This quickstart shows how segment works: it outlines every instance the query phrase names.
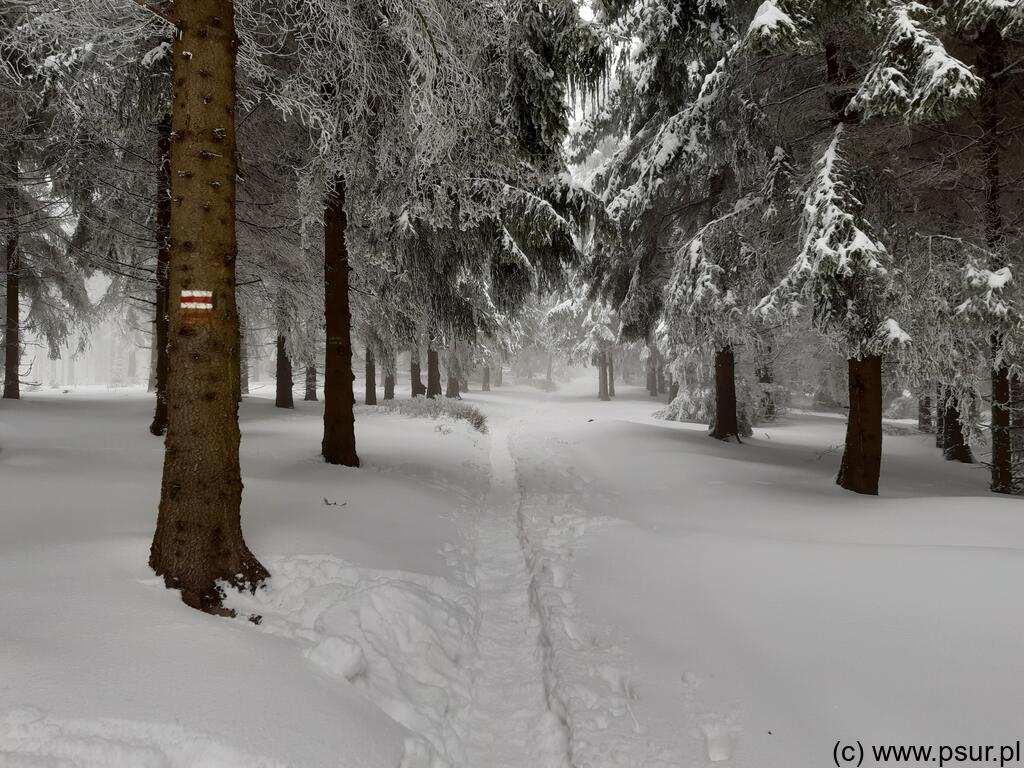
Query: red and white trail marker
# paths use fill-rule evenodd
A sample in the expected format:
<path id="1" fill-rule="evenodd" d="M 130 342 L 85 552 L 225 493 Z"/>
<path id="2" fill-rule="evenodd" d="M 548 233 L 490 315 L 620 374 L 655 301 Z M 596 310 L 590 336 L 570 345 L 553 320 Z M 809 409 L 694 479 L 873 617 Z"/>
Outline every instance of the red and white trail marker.
<path id="1" fill-rule="evenodd" d="M 186 321 L 207 321 L 211 318 L 214 305 L 214 295 L 212 291 L 198 290 L 182 290 L 181 295 L 181 304 L 182 318 Z"/>

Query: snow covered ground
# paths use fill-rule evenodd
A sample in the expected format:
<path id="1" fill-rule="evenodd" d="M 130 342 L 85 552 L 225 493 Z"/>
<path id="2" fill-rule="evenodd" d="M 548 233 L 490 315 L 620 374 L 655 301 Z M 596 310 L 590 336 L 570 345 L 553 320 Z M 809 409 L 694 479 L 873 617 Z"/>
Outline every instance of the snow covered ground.
<path id="1" fill-rule="evenodd" d="M 1024 617 L 1017 608 L 1024 575 L 1024 517 L 1019 500 L 987 495 L 984 470 L 943 462 L 927 437 L 908 431 L 886 436 L 881 497 L 848 495 L 833 484 L 844 429 L 841 419 L 821 414 L 796 414 L 739 445 L 712 442 L 701 427 L 651 419 L 656 406 L 641 390 L 620 385 L 615 403 L 594 401 L 590 375 L 551 394 L 517 386 L 466 395 L 490 417 L 487 436 L 460 422 L 434 422 L 361 407 L 356 424 L 363 469 L 328 467 L 318 458 L 321 404 L 301 402 L 290 412 L 257 395 L 243 403 L 243 525 L 248 543 L 275 575 L 266 591 L 230 598 L 241 615 L 259 614 L 261 623 L 213 618 L 188 609 L 154 580 L 146 564 L 159 490 L 161 443 L 146 432 L 151 399 L 142 392 L 39 392 L 0 408 L 0 766 L 442 768 L 680 768 L 713 764 L 758 768 L 810 768 L 830 763 L 835 740 L 870 743 L 1001 744 L 1021 737 Z"/>

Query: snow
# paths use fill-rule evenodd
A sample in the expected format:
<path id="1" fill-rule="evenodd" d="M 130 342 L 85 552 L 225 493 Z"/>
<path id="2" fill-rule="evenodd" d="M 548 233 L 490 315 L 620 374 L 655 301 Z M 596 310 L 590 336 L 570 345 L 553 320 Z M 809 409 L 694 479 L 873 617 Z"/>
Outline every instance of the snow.
<path id="1" fill-rule="evenodd" d="M 569 766 L 672 768 L 710 764 L 774 768 L 824 764 L 837 738 L 873 743 L 1004 743 L 1015 738 L 1024 701 L 1018 586 L 1024 573 L 1024 522 L 1016 499 L 986 494 L 985 468 L 944 462 L 928 437 L 899 422 L 887 422 L 880 497 L 850 495 L 833 484 L 844 433 L 838 414 L 795 413 L 737 445 L 710 440 L 703 426 L 652 418 L 661 404 L 621 382 L 615 402 L 599 404 L 589 375 L 552 393 L 512 386 L 464 396 L 487 415 L 490 431 L 359 407 L 357 429 L 363 469 L 330 468 L 318 459 L 321 404 L 299 402 L 295 411 L 276 410 L 265 396 L 247 397 L 242 408 L 243 525 L 248 543 L 274 575 L 266 591 L 230 597 L 241 617 L 229 621 L 187 609 L 145 567 L 159 487 L 161 447 L 146 431 L 151 398 L 140 392 L 33 392 L 23 402 L 0 404 L 0 573 L 4 622 L 0 623 L 0 767 L 90 768 L 283 766 L 365 768 L 562 768 Z"/>

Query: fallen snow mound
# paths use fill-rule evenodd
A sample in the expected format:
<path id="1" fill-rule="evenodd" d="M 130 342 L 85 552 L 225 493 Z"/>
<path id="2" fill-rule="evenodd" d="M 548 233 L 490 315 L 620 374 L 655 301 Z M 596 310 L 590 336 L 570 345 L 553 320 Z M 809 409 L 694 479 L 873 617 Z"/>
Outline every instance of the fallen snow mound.
<path id="1" fill-rule="evenodd" d="M 441 578 L 405 572 L 356 568 L 334 556 L 274 557 L 268 562 L 273 578 L 254 594 L 231 592 L 225 602 L 243 617 L 259 615 L 259 629 L 298 642 L 311 663 L 335 680 L 347 680 L 362 690 L 376 705 L 418 737 L 406 741 L 403 768 L 436 768 L 462 763 L 461 747 L 465 734 L 459 731 L 460 714 L 468 708 L 472 682 L 470 668 L 475 655 L 476 608 L 471 593 Z"/>

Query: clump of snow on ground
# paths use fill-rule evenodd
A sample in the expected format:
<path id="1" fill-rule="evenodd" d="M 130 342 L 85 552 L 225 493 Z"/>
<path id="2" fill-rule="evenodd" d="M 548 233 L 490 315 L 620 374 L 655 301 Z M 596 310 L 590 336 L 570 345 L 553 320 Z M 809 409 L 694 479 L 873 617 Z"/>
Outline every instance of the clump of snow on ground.
<path id="1" fill-rule="evenodd" d="M 230 592 L 225 603 L 242 617 L 259 616 L 259 629 L 297 642 L 310 662 L 331 677 L 357 685 L 382 710 L 422 739 L 406 744 L 406 762 L 416 765 L 412 757 L 430 756 L 429 765 L 461 765 L 461 740 L 453 714 L 468 707 L 471 680 L 468 665 L 475 655 L 472 640 L 474 625 L 472 598 L 468 590 L 440 578 L 410 573 L 356 568 L 335 557 L 323 555 L 273 558 L 267 564 L 273 576 L 266 587 L 253 593 Z"/>

